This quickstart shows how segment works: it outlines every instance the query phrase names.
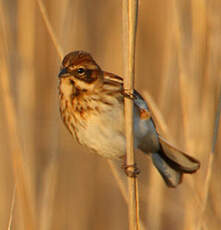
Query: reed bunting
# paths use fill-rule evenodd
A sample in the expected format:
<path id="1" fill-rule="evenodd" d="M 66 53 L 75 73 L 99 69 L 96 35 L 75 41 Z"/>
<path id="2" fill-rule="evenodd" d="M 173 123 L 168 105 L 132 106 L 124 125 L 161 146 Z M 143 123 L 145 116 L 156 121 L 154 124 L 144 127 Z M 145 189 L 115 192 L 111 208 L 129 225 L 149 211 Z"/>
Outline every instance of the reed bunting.
<path id="1" fill-rule="evenodd" d="M 75 139 L 81 144 L 86 146 L 91 150 L 104 157 L 112 159 L 115 158 L 122 158 L 126 153 L 126 146 L 124 120 L 124 99 L 125 93 L 123 87 L 123 79 L 115 74 L 103 71 L 99 65 L 95 61 L 89 53 L 82 51 L 75 51 L 68 54 L 64 57 L 59 75 L 59 89 L 60 111 L 63 121 L 67 128 Z M 169 187 L 175 187 L 181 182 L 183 173 L 194 173 L 200 166 L 199 161 L 176 149 L 168 145 L 160 140 L 157 133 L 154 122 L 149 114 L 151 114 L 147 104 L 140 94 L 134 90 L 134 94 L 132 99 L 134 103 L 134 147 L 139 149 L 151 155 L 153 164 L 158 170 L 164 180 Z"/>

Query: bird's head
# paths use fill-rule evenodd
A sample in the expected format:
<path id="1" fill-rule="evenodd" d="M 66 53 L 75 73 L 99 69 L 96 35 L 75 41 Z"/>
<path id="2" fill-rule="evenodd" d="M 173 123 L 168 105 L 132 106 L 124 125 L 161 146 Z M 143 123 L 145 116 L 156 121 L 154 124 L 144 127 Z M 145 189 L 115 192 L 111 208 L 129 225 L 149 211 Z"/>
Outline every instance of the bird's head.
<path id="1" fill-rule="evenodd" d="M 81 90 L 87 91 L 88 90 L 93 90 L 95 86 L 96 85 L 101 82 L 103 78 L 103 74 L 101 69 L 96 63 L 90 54 L 84 51 L 75 51 L 71 52 L 65 56 L 62 62 L 61 70 L 58 76 L 62 83 L 66 85 L 66 87 L 70 89 L 71 91 L 71 87 L 77 88 Z"/>

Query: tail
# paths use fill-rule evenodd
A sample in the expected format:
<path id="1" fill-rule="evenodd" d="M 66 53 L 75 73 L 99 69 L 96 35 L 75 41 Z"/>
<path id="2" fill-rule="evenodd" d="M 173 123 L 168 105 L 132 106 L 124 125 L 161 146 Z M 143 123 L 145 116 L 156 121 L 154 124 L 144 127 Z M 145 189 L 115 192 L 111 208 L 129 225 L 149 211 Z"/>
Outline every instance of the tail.
<path id="1" fill-rule="evenodd" d="M 182 182 L 182 177 L 183 173 L 188 173 L 190 174 L 196 172 L 200 167 L 200 162 L 192 157 L 170 145 L 164 141 L 161 140 L 161 150 L 157 153 L 152 153 L 152 159 L 153 163 L 158 170 L 161 175 L 166 183 L 169 187 L 175 187 Z"/>

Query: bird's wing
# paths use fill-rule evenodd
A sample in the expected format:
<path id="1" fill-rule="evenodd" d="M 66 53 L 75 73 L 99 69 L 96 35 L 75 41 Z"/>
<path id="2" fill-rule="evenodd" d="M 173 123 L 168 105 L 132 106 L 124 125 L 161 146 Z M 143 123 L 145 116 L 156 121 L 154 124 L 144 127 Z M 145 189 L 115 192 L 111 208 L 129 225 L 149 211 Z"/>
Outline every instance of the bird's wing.
<path id="1" fill-rule="evenodd" d="M 109 82 L 107 81 L 118 84 L 123 86 L 123 78 L 119 76 L 112 73 L 106 72 L 102 72 L 104 73 L 103 78 L 104 76 L 104 81 Z"/>
<path id="2" fill-rule="evenodd" d="M 151 118 L 150 111 L 147 104 L 141 95 L 135 90 L 134 90 L 133 94 L 130 98 L 134 101 L 134 103 L 138 110 L 139 110 L 141 119 L 147 119 Z M 112 73 L 106 72 L 104 72 L 104 80 L 105 82 L 114 84 L 120 86 L 122 90 L 122 92 L 121 92 L 123 96 L 127 96 L 127 95 L 123 88 L 123 78 Z"/>

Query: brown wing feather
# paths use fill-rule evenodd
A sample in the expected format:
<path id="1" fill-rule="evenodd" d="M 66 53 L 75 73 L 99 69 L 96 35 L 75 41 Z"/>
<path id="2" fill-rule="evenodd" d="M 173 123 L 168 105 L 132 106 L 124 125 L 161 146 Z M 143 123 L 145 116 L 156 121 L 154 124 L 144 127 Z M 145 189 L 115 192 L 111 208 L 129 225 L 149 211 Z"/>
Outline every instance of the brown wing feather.
<path id="1" fill-rule="evenodd" d="M 143 118 L 147 119 L 150 118 L 150 111 L 147 105 L 147 104 L 141 95 L 135 90 L 134 91 L 134 95 L 133 100 L 135 105 L 135 107 L 136 105 L 140 112 L 141 119 Z M 123 78 L 119 76 L 112 73 L 106 72 L 104 72 L 104 81 L 108 83 L 113 83 L 113 84 L 121 86 L 122 90 L 122 96 L 123 94 Z"/>

